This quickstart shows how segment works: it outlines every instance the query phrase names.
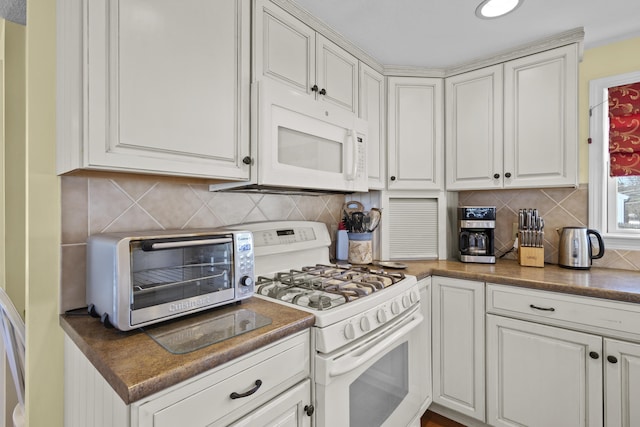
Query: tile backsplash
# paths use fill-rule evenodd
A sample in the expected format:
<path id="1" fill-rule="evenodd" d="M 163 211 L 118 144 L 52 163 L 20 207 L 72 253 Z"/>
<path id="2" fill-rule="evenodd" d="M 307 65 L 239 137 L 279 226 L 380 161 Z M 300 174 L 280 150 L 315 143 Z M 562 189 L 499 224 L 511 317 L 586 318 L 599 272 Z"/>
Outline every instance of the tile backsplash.
<path id="1" fill-rule="evenodd" d="M 588 185 L 581 185 L 577 188 L 530 189 L 520 190 L 492 190 L 459 192 L 458 205 L 496 206 L 497 214 L 495 237 L 495 248 L 498 256 L 509 250 L 513 245 L 512 224 L 518 222 L 518 210 L 525 208 L 537 208 L 545 221 L 545 263 L 557 264 L 558 254 L 559 235 L 555 230 L 568 226 L 588 226 Z M 593 266 L 630 270 L 640 270 L 640 251 L 614 250 L 605 248 L 605 254 L 603 258 L 593 261 Z M 506 259 L 516 259 L 514 252 L 505 255 Z"/>
<path id="2" fill-rule="evenodd" d="M 86 238 L 95 233 L 161 229 L 215 228 L 227 225 L 268 220 L 312 220 L 326 223 L 332 237 L 341 218 L 340 212 L 345 199 L 343 195 L 310 196 L 208 192 L 208 185 L 163 178 L 114 174 L 96 177 L 62 176 L 61 297 L 60 307 L 63 311 L 85 306 Z M 588 187 L 582 184 L 579 188 L 471 191 L 458 193 L 459 205 L 497 206 L 496 251 L 499 256 L 513 246 L 512 224 L 517 221 L 518 210 L 522 208 L 537 208 L 545 220 L 545 262 L 557 264 L 559 236 L 555 229 L 567 226 L 586 226 L 588 222 Z M 594 266 L 640 271 L 640 251 L 606 250 L 604 258 L 594 261 Z M 509 253 L 504 258 L 515 259 L 515 254 Z"/>
<path id="3" fill-rule="evenodd" d="M 333 235 L 339 221 L 341 209 L 345 199 L 343 195 L 310 196 L 209 192 L 207 184 L 196 184 L 154 177 L 113 175 L 105 177 L 87 177 L 65 176 L 61 178 L 62 201 L 61 272 L 61 311 L 85 306 L 86 240 L 89 235 L 100 233 L 142 230 L 208 228 L 222 227 L 226 225 L 268 220 L 310 220 L 324 222 Z"/>

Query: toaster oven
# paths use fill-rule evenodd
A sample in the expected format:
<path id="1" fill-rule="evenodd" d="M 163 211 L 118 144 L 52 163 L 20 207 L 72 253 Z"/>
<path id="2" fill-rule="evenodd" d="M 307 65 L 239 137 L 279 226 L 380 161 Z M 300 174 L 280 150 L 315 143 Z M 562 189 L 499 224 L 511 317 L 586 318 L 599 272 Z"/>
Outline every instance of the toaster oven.
<path id="1" fill-rule="evenodd" d="M 252 296 L 254 291 L 254 257 L 252 233 L 247 231 L 213 230 L 190 230 L 129 233 L 107 233 L 90 236 L 87 242 L 87 303 L 91 312 L 99 316 L 104 324 L 125 331 L 215 307 L 237 302 Z"/>

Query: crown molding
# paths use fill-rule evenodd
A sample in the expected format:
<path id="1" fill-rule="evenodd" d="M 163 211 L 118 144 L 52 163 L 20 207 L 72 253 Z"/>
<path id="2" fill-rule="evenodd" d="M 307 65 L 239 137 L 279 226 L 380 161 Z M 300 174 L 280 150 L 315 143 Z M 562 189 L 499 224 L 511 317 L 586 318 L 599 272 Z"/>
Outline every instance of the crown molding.
<path id="1" fill-rule="evenodd" d="M 447 68 L 444 75 L 448 77 L 470 71 L 516 59 L 544 51 L 576 43 L 578 44 L 578 56 L 580 62 L 582 60 L 584 48 L 584 29 L 580 27 L 557 34 L 509 49 L 492 56 L 473 60 L 455 67 Z"/>
<path id="2" fill-rule="evenodd" d="M 421 77 L 442 78 L 446 77 L 445 69 L 433 69 L 429 68 L 412 66 L 394 65 L 383 65 L 383 74 L 386 76 L 394 76 L 417 77 Z"/>

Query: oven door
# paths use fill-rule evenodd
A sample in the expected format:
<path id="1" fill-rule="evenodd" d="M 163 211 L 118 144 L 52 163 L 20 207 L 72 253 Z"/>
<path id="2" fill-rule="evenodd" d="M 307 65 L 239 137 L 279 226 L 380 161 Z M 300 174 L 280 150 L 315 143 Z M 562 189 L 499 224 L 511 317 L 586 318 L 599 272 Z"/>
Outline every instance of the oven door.
<path id="1" fill-rule="evenodd" d="M 316 356 L 316 397 L 317 401 L 316 422 L 319 427 L 331 426 L 358 427 L 385 426 L 402 427 L 407 426 L 418 417 L 425 408 L 429 394 L 429 364 L 425 362 L 428 349 L 427 336 L 422 327 L 426 323 L 418 304 L 409 312 L 381 331 L 334 354 Z"/>
<path id="2" fill-rule="evenodd" d="M 232 235 L 221 236 L 204 236 L 193 239 L 176 238 L 139 240 L 130 242 L 131 272 L 130 305 L 132 326 L 141 326 L 150 322 L 175 317 L 183 313 L 191 312 L 236 300 L 236 290 L 234 272 L 234 252 Z"/>

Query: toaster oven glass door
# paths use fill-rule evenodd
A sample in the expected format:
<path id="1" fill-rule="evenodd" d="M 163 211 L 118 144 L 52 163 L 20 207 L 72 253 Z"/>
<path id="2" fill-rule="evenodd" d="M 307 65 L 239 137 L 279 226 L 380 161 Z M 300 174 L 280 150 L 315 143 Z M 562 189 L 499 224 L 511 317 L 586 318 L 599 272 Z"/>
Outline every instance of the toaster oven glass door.
<path id="1" fill-rule="evenodd" d="M 235 297 L 233 247 L 232 237 L 213 237 L 194 240 L 177 240 L 165 239 L 137 241 L 130 242 L 131 266 L 131 297 L 132 321 L 137 317 L 143 321 L 148 317 L 153 318 L 161 313 L 153 313 L 154 308 L 175 312 L 186 311 L 200 306 L 216 304 L 226 301 L 233 301 Z"/>

